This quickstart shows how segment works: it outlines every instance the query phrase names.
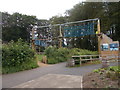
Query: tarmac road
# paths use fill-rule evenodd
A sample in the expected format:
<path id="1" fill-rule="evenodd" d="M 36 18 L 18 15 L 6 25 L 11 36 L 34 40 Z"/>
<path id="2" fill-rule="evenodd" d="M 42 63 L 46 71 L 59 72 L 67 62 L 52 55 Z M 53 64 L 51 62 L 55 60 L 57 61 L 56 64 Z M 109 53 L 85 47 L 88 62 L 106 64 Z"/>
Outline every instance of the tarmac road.
<path id="1" fill-rule="evenodd" d="M 36 79 L 48 74 L 57 74 L 68 75 L 72 75 L 81 76 L 86 74 L 90 72 L 95 69 L 97 69 L 101 67 L 101 64 L 93 65 L 84 66 L 71 68 L 67 67 L 66 68 L 66 63 L 59 63 L 61 64 L 56 64 L 51 66 L 41 67 L 35 69 L 23 71 L 11 74 L 2 75 L 2 88 L 7 88 L 14 87 L 18 85 L 29 81 L 32 80 Z M 113 63 L 110 63 L 111 66 L 116 65 L 119 63 L 117 62 Z"/>

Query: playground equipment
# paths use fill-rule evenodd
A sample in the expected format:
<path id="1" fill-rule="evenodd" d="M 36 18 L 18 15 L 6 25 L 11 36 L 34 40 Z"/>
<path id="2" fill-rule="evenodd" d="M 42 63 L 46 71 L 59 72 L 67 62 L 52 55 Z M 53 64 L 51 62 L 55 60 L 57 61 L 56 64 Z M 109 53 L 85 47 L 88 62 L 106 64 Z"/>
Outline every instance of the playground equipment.
<path id="1" fill-rule="evenodd" d="M 46 43 L 49 39 L 50 42 L 56 41 L 54 40 L 57 40 L 58 47 L 62 47 L 62 46 L 64 42 L 64 45 L 70 44 L 68 43 L 70 40 L 70 38 L 77 38 L 83 36 L 96 34 L 94 33 L 97 31 L 99 35 L 100 33 L 99 25 L 100 27 L 99 19 L 97 18 L 95 19 L 90 19 L 81 21 L 71 22 L 66 23 L 62 24 L 49 25 L 45 26 L 37 26 L 37 30 L 39 28 L 41 30 L 40 34 L 42 33 L 42 30 L 46 29 L 46 35 L 44 35 L 41 35 L 43 37 L 34 38 L 35 35 L 33 35 L 32 44 L 33 49 L 35 46 L 36 45 L 40 45 L 40 42 L 43 47 L 44 45 L 42 45 L 42 43 L 46 41 Z M 95 31 L 94 27 L 97 27 L 98 24 L 98 30 Z M 33 26 L 32 32 L 36 31 L 35 30 L 35 29 Z M 53 32 L 54 30 L 58 32 Z M 44 38 L 45 36 L 48 38 Z M 48 34 L 50 35 L 46 36 L 47 35 Z M 47 46 L 48 46 L 50 45 L 45 45 Z M 32 34 L 34 34 L 33 32 Z"/>
<path id="2" fill-rule="evenodd" d="M 59 24 L 43 26 L 37 26 L 37 29 L 40 28 L 41 31 L 38 38 L 35 38 L 35 34 L 36 28 L 34 27 L 33 26 L 32 33 L 32 48 L 35 49 L 35 45 L 38 45 L 46 47 L 47 46 L 51 45 L 51 41 L 52 43 L 56 38 L 57 40 L 59 48 L 60 47 L 62 47 L 63 39 L 65 44 L 69 44 L 67 42 L 69 38 L 77 38 L 83 36 L 90 35 L 94 35 L 96 34 L 98 38 L 98 47 L 99 57 L 100 57 L 105 60 L 112 59 L 118 59 L 119 53 L 119 43 L 118 41 L 114 41 L 111 39 L 106 35 L 100 32 L 100 21 L 97 17 L 96 19 L 91 19 L 80 21 L 64 23 L 65 24 Z M 55 31 L 58 30 L 59 32 L 60 33 L 56 32 L 53 32 L 55 29 Z M 45 32 L 44 34 L 42 31 L 43 29 Z"/>

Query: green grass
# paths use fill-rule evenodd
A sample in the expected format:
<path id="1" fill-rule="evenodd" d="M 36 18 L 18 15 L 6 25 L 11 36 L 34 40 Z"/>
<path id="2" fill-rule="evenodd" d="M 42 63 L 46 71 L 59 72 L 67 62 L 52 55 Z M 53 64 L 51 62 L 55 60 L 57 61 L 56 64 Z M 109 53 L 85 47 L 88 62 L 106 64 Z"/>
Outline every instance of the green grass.
<path id="1" fill-rule="evenodd" d="M 46 55 L 43 54 L 37 54 L 37 59 L 42 62 L 43 55 L 44 56 Z"/>
<path id="2" fill-rule="evenodd" d="M 19 66 L 13 67 L 7 67 L 7 66 L 3 68 L 2 69 L 2 74 L 14 73 L 17 72 L 21 71 L 28 70 L 35 68 L 39 67 L 38 66 L 36 63 L 36 61 L 32 62 L 33 63 L 29 62 L 26 64 L 26 63 Z"/>

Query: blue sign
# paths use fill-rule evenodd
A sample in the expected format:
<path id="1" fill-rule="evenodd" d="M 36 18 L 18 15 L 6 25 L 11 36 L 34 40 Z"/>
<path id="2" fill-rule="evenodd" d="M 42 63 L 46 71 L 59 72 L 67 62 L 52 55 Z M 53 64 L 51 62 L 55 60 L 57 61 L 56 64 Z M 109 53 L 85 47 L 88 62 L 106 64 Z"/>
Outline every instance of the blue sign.
<path id="1" fill-rule="evenodd" d="M 119 48 L 119 44 L 117 43 L 111 43 L 113 44 L 109 44 L 111 52 L 112 51 L 116 51 L 117 50 L 118 52 Z"/>
<path id="2" fill-rule="evenodd" d="M 94 23 L 90 23 L 86 25 L 77 26 L 65 27 L 64 28 L 64 37 L 78 37 L 82 36 L 95 34 L 94 29 Z"/>
<path id="3" fill-rule="evenodd" d="M 107 44 L 102 44 L 101 47 L 102 52 L 103 51 L 107 51 L 109 49 L 109 45 L 106 43 Z"/>

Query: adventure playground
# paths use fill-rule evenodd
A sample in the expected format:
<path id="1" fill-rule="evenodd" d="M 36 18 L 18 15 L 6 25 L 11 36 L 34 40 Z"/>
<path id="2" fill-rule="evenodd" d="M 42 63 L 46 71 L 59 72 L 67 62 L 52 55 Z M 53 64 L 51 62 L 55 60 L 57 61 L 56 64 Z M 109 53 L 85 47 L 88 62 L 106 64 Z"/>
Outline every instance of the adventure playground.
<path id="1" fill-rule="evenodd" d="M 109 62 L 116 61 L 120 60 L 119 59 L 119 43 L 118 41 L 114 41 L 109 37 L 100 31 L 100 21 L 97 17 L 96 19 L 90 19 L 81 21 L 71 22 L 61 24 L 57 24 L 44 26 L 35 26 L 32 28 L 31 35 L 32 36 L 31 43 L 32 49 L 36 51 L 39 54 L 41 54 L 40 50 L 41 48 L 52 47 L 50 48 L 55 47 L 59 49 L 60 48 L 66 48 L 73 49 L 70 46 L 72 39 L 75 39 L 86 36 L 96 35 L 98 46 L 98 53 L 94 55 L 93 53 L 92 55 L 86 54 L 87 55 L 79 54 L 71 54 L 70 58 L 67 61 L 67 66 L 75 66 L 75 64 L 77 64 L 81 65 L 83 63 L 81 62 L 86 62 L 91 61 L 89 62 L 96 61 L 100 62 L 99 61 L 103 63 L 103 67 L 107 67 Z M 42 62 L 46 63 L 45 64 L 49 63 L 46 56 L 43 56 L 42 58 Z M 56 33 L 57 30 L 57 34 L 55 37 L 54 33 Z M 49 52 L 51 53 L 55 52 L 54 50 L 53 52 Z M 47 33 L 44 33 L 45 31 Z M 44 32 L 43 31 L 44 29 Z M 52 55 L 51 56 L 52 58 Z"/>
<path id="2" fill-rule="evenodd" d="M 98 88 L 102 90 L 119 90 L 120 88 L 120 64 L 119 66 L 120 58 L 120 19 L 119 21 L 120 15 L 120 2 L 112 3 L 114 2 L 106 2 L 109 0 L 105 0 L 105 2 L 85 2 L 79 3 L 69 10 L 66 11 L 64 15 L 60 14 L 52 17 L 48 19 L 38 19 L 37 15 L 38 11 L 40 16 L 45 15 L 46 12 L 49 17 L 53 9 L 49 9 L 54 5 L 54 10 L 61 6 L 57 6 L 58 2 L 63 2 L 58 0 L 56 4 L 52 5 L 54 0 L 52 0 L 47 4 L 52 6 L 47 6 L 45 1 L 45 5 L 40 5 L 42 1 L 38 4 L 36 0 L 35 6 L 33 2 L 30 6 L 27 1 L 25 5 L 26 8 L 28 7 L 26 5 L 29 5 L 29 8 L 26 12 L 32 11 L 32 15 L 28 15 L 17 13 L 10 14 L 6 12 L 0 12 L 0 25 L 2 25 L 2 35 L 0 35 L 0 49 L 1 53 L 0 58 L 1 56 L 0 67 L 0 89 L 4 90 L 15 89 L 22 89 L 20 88 L 28 89 L 32 88 L 33 89 L 40 89 L 44 90 L 45 88 L 49 88 L 52 90 L 59 88 L 67 90 L 71 88 L 77 90 L 90 89 L 94 89 Z M 67 6 L 68 3 L 65 4 L 65 0 L 62 4 L 60 9 L 63 8 L 63 5 Z M 35 12 L 32 8 L 36 7 Z M 41 7 L 42 6 L 42 10 L 37 7 Z M 15 5 L 10 4 L 10 7 Z M 24 5 L 22 3 L 21 8 Z M 44 8 L 47 7 L 47 10 Z M 39 9 L 39 11 L 36 10 Z"/>

